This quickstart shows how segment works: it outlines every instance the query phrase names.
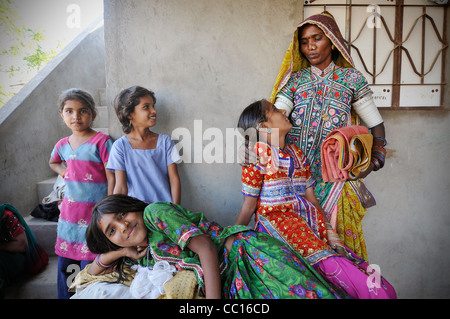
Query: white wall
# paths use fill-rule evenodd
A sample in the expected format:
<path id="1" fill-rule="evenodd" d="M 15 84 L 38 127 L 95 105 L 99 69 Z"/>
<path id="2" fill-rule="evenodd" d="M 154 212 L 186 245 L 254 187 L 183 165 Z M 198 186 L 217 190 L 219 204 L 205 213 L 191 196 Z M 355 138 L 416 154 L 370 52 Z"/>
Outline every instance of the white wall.
<path id="1" fill-rule="evenodd" d="M 266 98 L 270 92 L 284 54 L 283 50 L 273 48 L 286 48 L 301 13 L 300 1 L 241 1 L 229 0 L 217 2 L 205 0 L 187 1 L 105 1 L 105 28 L 107 95 L 110 101 L 123 88 L 135 85 L 141 85 L 154 91 L 157 99 L 158 121 L 155 131 L 171 135 L 172 131 L 181 127 L 188 128 L 194 141 L 194 120 L 202 120 L 202 133 L 209 128 L 219 128 L 225 136 L 225 128 L 235 128 L 240 114 L 244 107 L 257 99 Z M 179 169 L 182 181 L 182 203 L 188 208 L 205 211 L 213 219 L 225 224 L 233 222 L 242 198 L 240 194 L 240 166 L 236 164 L 209 164 L 203 163 L 180 164 Z M 110 133 L 115 137 L 122 135 L 122 131 L 112 108 L 110 114 Z M 203 146 L 211 142 L 205 140 Z"/>
<path id="2" fill-rule="evenodd" d="M 385 111 L 381 113 L 385 121 L 386 132 L 389 143 L 387 147 L 388 155 L 386 166 L 381 170 L 370 175 L 367 179 L 367 184 L 377 201 L 377 206 L 369 208 L 363 221 L 363 226 L 370 262 L 380 265 L 382 274 L 385 274 L 397 289 L 400 298 L 450 298 L 450 285 L 449 276 L 442 272 L 442 267 L 450 262 L 450 255 L 446 251 L 450 241 L 448 231 L 450 227 L 450 138 L 450 115 L 448 111 L 408 111 L 400 112 Z"/>
<path id="3" fill-rule="evenodd" d="M 103 27 L 91 33 L 93 25 L 65 48 L 51 61 L 9 101 L 0 110 L 0 203 L 9 203 L 16 207 L 22 215 L 27 216 L 39 203 L 37 188 L 37 183 L 56 175 L 49 167 L 48 163 L 52 149 L 58 140 L 71 134 L 59 115 L 57 102 L 60 94 L 65 90 L 73 87 L 77 87 L 90 91 L 98 102 L 98 89 L 105 88 Z"/>
<path id="4" fill-rule="evenodd" d="M 170 134 L 177 128 L 185 127 L 194 135 L 194 120 L 202 120 L 203 132 L 208 128 L 218 128 L 225 134 L 226 128 L 234 128 L 242 109 L 255 100 L 268 97 L 294 29 L 302 17 L 302 1 L 286 0 L 230 0 L 220 1 L 198 0 L 121 1 L 105 0 L 105 48 L 107 96 L 110 101 L 122 88 L 134 85 L 141 85 L 155 91 L 157 99 L 158 121 L 155 131 Z M 446 232 L 449 227 L 449 138 L 450 117 L 448 112 L 397 112 L 383 111 L 389 144 L 388 162 L 383 170 L 370 175 L 367 182 L 378 203 L 376 207 L 369 209 L 363 222 L 370 262 L 378 264 L 383 274 L 395 285 L 399 298 L 448 298 L 450 294 L 449 278 L 442 270 L 449 261 L 449 255 L 445 249 L 450 243 Z M 240 191 L 240 166 L 236 164 L 209 164 L 204 163 L 184 163 L 179 166 L 182 183 L 182 204 L 187 208 L 205 212 L 208 216 L 224 225 L 232 224 L 242 203 Z M 123 134 L 111 107 L 110 131 L 115 138 Z M 205 140 L 202 145 L 207 146 L 211 141 Z"/>

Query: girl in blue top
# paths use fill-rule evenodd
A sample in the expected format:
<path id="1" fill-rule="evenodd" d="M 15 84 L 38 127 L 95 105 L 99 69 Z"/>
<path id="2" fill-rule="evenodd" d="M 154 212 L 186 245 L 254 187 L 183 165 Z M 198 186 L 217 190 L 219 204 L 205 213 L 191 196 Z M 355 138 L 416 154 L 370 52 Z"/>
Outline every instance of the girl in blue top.
<path id="1" fill-rule="evenodd" d="M 155 108 L 156 99 L 153 92 L 139 86 L 133 86 L 120 92 L 114 102 L 115 109 L 125 135 L 118 139 L 113 145 L 108 163 L 107 168 L 115 173 L 116 182 L 113 193 L 132 196 L 148 203 L 159 201 L 166 201 L 179 204 L 181 196 L 181 185 L 176 163 L 181 160 L 174 143 L 168 135 L 155 133 L 150 130 L 156 123 L 157 112 Z"/>

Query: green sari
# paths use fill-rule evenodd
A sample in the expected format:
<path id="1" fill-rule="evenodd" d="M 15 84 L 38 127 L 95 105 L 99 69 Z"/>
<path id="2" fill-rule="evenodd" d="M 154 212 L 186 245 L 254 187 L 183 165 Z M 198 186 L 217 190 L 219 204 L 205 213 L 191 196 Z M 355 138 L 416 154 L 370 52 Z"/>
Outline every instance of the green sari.
<path id="1" fill-rule="evenodd" d="M 143 258 L 138 261 L 141 265 L 153 266 L 157 261 L 165 260 L 180 270 L 185 269 L 194 271 L 200 288 L 204 288 L 203 272 L 198 255 L 187 249 L 188 241 L 195 236 L 207 234 L 217 247 L 223 291 L 223 297 L 241 299 L 261 299 L 265 298 L 276 299 L 298 298 L 305 299 L 332 299 L 346 297 L 327 283 L 315 271 L 302 257 L 278 240 L 266 234 L 249 230 L 248 227 L 239 225 L 223 227 L 214 222 L 209 222 L 203 213 L 194 213 L 180 206 L 166 202 L 157 202 L 147 206 L 144 212 L 144 220 L 148 229 L 149 251 L 147 258 Z M 223 244 L 226 238 L 233 234 L 237 235 L 230 252 L 227 252 Z"/>

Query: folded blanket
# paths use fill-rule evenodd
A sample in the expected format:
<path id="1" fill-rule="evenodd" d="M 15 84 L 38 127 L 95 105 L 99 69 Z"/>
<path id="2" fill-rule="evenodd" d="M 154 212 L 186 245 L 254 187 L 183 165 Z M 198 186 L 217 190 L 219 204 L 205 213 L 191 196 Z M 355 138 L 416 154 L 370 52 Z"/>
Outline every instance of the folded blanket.
<path id="1" fill-rule="evenodd" d="M 353 157 L 353 163 L 349 171 L 349 177 L 353 178 L 357 177 L 360 173 L 364 171 L 369 167 L 371 160 L 371 153 L 373 142 L 373 134 L 360 134 L 352 137 L 350 143 L 349 150 Z"/>
<path id="2" fill-rule="evenodd" d="M 372 146 L 372 135 L 368 134 L 368 128 L 358 125 L 352 125 L 335 130 L 329 133 L 323 142 L 321 150 L 322 168 L 322 177 L 325 182 L 333 182 L 344 181 L 349 178 L 349 173 L 351 173 L 350 177 L 354 177 L 367 168 L 370 163 L 370 153 Z"/>

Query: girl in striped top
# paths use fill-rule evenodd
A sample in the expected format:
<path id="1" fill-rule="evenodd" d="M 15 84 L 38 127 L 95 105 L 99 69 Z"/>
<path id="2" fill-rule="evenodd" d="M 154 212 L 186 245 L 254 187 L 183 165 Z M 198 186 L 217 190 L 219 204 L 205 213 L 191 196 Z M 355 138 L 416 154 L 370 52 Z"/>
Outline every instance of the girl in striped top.
<path id="1" fill-rule="evenodd" d="M 61 95 L 59 103 L 59 112 L 66 125 L 72 130 L 72 134 L 58 141 L 51 154 L 49 164 L 52 170 L 61 175 L 64 179 L 66 187 L 65 193 L 60 210 L 60 217 L 58 222 L 55 252 L 59 256 L 58 267 L 58 298 L 63 299 L 69 298 L 68 286 L 70 286 L 69 277 L 74 271 L 82 269 L 94 259 L 95 255 L 90 252 L 85 242 L 85 232 L 91 218 L 93 206 L 103 197 L 112 192 L 114 181 L 114 175 L 105 169 L 108 160 L 112 142 L 109 136 L 93 130 L 91 126 L 96 116 L 95 102 L 89 93 L 79 89 L 69 89 Z"/>

